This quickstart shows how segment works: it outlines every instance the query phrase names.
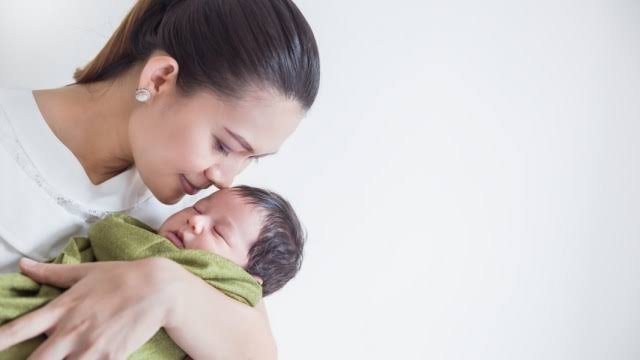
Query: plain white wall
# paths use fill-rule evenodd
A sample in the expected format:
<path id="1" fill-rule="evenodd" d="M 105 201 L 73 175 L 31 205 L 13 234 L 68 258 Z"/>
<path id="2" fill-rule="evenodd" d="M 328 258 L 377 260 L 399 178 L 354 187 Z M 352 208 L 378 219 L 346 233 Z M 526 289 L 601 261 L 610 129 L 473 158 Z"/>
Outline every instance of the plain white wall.
<path id="1" fill-rule="evenodd" d="M 247 170 L 238 181 L 276 189 L 293 201 L 310 233 L 303 270 L 284 290 L 266 299 L 282 359 L 639 359 L 640 322 L 640 149 L 636 139 L 640 133 L 640 3 L 631 0 L 569 1 L 465 1 L 297 0 L 317 35 L 322 58 L 322 90 L 309 116 L 278 155 Z M 73 69 L 87 62 L 98 51 L 129 8 L 131 1 L 44 1 L 4 0 L 0 4 L 0 87 L 52 88 L 68 83 Z"/>

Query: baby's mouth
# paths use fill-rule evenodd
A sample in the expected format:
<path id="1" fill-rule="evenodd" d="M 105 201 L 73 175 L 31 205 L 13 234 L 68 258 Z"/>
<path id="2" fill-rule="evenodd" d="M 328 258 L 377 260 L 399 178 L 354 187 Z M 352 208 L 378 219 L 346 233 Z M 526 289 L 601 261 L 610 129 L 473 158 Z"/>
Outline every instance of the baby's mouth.
<path id="1" fill-rule="evenodd" d="M 172 231 L 167 234 L 168 239 L 177 247 L 180 248 L 184 248 L 184 243 L 182 235 L 177 231 Z"/>

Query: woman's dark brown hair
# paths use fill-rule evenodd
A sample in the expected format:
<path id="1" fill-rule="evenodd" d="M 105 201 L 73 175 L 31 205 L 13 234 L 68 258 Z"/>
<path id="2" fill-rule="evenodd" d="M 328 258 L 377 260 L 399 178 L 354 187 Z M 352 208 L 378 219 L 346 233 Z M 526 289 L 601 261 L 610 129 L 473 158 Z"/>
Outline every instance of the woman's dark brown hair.
<path id="1" fill-rule="evenodd" d="M 297 100 L 305 110 L 310 108 L 318 92 L 320 71 L 318 50 L 312 30 L 295 4 L 288 0 L 139 0 L 133 7 L 104 47 L 92 61 L 83 68 L 75 71 L 74 78 L 78 84 L 89 83 L 113 78 L 136 63 L 144 61 L 156 50 L 162 50 L 174 58 L 179 64 L 178 87 L 184 95 L 200 89 L 210 89 L 221 95 L 238 98 L 251 86 L 272 89 L 291 99 Z"/>

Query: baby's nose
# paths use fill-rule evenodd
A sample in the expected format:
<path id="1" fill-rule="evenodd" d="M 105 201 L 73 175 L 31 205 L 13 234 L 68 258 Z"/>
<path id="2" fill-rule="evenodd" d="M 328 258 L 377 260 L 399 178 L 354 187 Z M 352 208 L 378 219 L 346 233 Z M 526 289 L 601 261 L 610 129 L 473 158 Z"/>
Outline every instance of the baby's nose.
<path id="1" fill-rule="evenodd" d="M 187 222 L 190 228 L 194 234 L 201 234 L 203 230 L 204 226 L 204 219 L 202 216 L 198 215 L 194 215 L 187 220 Z"/>

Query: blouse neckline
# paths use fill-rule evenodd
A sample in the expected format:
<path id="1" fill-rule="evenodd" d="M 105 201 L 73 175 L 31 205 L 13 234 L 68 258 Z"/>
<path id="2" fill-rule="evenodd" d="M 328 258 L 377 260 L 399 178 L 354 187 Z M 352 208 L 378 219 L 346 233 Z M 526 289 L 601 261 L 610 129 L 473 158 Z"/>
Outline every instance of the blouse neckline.
<path id="1" fill-rule="evenodd" d="M 108 213 L 120 211 L 128 211 L 147 199 L 152 195 L 141 179 L 135 167 L 130 168 L 98 185 L 91 182 L 79 161 L 71 151 L 60 141 L 49 127 L 38 106 L 31 90 L 3 90 L 4 94 L 0 98 L 0 106 L 6 114 L 14 136 L 15 152 L 21 151 L 27 165 L 29 176 L 48 192 L 50 196 L 62 198 L 65 200 L 56 202 L 71 204 L 75 212 L 86 213 L 84 217 L 104 216 Z"/>

